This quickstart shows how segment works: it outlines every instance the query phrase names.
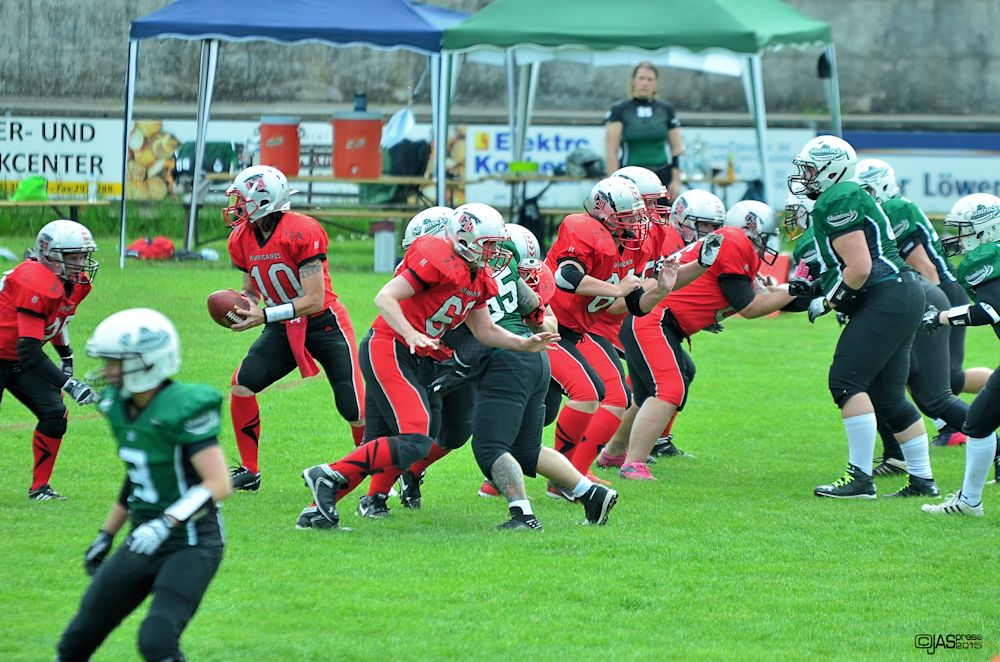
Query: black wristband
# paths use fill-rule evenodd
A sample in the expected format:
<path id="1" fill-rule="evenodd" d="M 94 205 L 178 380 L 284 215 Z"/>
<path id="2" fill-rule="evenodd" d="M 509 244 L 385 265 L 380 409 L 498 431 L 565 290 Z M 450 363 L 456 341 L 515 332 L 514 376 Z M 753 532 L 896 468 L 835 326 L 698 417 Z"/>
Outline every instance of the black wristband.
<path id="1" fill-rule="evenodd" d="M 837 310 L 842 312 L 849 313 L 854 309 L 862 292 L 861 290 L 856 290 L 848 286 L 845 282 L 841 281 L 838 287 L 828 299 L 829 303 Z"/>
<path id="2" fill-rule="evenodd" d="M 628 311 L 634 316 L 639 317 L 646 315 L 649 311 L 643 311 L 640 304 L 640 300 L 644 293 L 643 289 L 640 287 L 635 289 L 624 297 L 623 297 Z"/>
<path id="3" fill-rule="evenodd" d="M 681 156 L 677 155 L 672 157 L 671 165 L 677 170 L 681 170 Z"/>
<path id="4" fill-rule="evenodd" d="M 73 354 L 72 348 L 68 345 L 53 345 L 57 353 L 60 357 L 64 359 L 72 356 Z"/>

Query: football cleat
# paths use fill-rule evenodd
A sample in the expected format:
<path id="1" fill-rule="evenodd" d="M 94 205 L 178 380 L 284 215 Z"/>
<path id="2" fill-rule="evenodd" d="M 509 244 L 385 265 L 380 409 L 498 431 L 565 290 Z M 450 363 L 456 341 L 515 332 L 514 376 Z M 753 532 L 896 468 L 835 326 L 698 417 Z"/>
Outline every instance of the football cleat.
<path id="1" fill-rule="evenodd" d="M 387 504 L 388 495 L 376 493 L 377 494 L 362 496 L 359 502 L 357 513 L 361 516 L 373 519 L 381 519 L 389 516 L 389 511 Z"/>
<path id="2" fill-rule="evenodd" d="M 640 462 L 631 462 L 623 464 L 619 472 L 621 477 L 627 479 L 632 480 L 655 481 L 656 479 L 650 471 L 646 463 Z"/>
<path id="3" fill-rule="evenodd" d="M 334 527 L 338 526 L 340 520 L 336 505 L 338 492 L 347 487 L 349 481 L 339 472 L 334 470 L 327 464 L 320 464 L 304 470 L 302 474 L 305 485 L 309 488 L 312 493 L 317 509 L 330 523 Z"/>
<path id="4" fill-rule="evenodd" d="M 990 481 L 989 480 L 989 484 L 1000 484 L 1000 456 L 994 458 L 994 480 Z"/>
<path id="5" fill-rule="evenodd" d="M 487 498 L 492 497 L 497 497 L 501 496 L 500 494 L 489 480 L 484 480 L 478 492 L 478 496 Z"/>
<path id="6" fill-rule="evenodd" d="M 946 425 L 939 430 L 937 435 L 932 442 L 934 446 L 959 446 L 966 443 L 966 436 L 962 433 L 949 425 Z"/>
<path id="7" fill-rule="evenodd" d="M 850 465 L 843 476 L 832 484 L 819 486 L 814 489 L 814 494 L 819 497 L 876 499 L 876 490 L 873 478 L 854 465 Z"/>
<path id="8" fill-rule="evenodd" d="M 673 442 L 673 435 L 669 434 L 664 437 L 662 437 L 655 442 L 650 455 L 657 457 L 680 457 L 693 458 L 694 456 L 687 453 L 676 447 Z"/>
<path id="9" fill-rule="evenodd" d="M 907 484 L 897 491 L 886 495 L 887 498 L 896 497 L 912 497 L 916 496 L 925 497 L 940 497 L 940 492 L 933 478 L 927 479 L 908 474 L 908 480 Z"/>
<path id="10" fill-rule="evenodd" d="M 881 477 L 899 474 L 907 474 L 905 461 L 897 458 L 887 458 L 879 457 L 875 459 L 876 465 L 873 471 L 873 477 Z"/>
<path id="11" fill-rule="evenodd" d="M 546 495 L 549 497 L 554 499 L 567 501 L 572 503 L 578 500 L 573 495 L 571 491 L 563 488 L 550 481 L 549 480 Z"/>
<path id="12" fill-rule="evenodd" d="M 422 504 L 420 485 L 422 484 L 424 475 L 423 473 L 419 476 L 414 475 L 408 468 L 398 477 L 399 493 L 401 504 L 404 508 L 415 509 L 420 509 Z"/>
<path id="13" fill-rule="evenodd" d="M 587 524 L 596 525 L 602 525 L 606 523 L 610 512 L 617 502 L 617 492 L 604 486 L 594 484 L 580 500 L 583 505 L 585 511 Z"/>
<path id="14" fill-rule="evenodd" d="M 230 468 L 230 479 L 234 490 L 251 491 L 256 491 L 260 488 L 261 477 L 259 472 L 257 473 L 251 472 L 243 465 Z"/>
<path id="15" fill-rule="evenodd" d="M 621 467 L 625 460 L 626 454 L 624 454 L 617 456 L 609 455 L 602 451 L 598 458 L 597 463 L 600 468 L 617 468 Z"/>
<path id="16" fill-rule="evenodd" d="M 329 529 L 334 528 L 334 525 L 322 515 L 316 505 L 311 505 L 304 508 L 298 517 L 296 523 L 296 529 L 302 530 L 305 529 Z"/>
<path id="17" fill-rule="evenodd" d="M 540 521 L 533 515 L 519 514 L 512 514 L 510 519 L 506 522 L 495 527 L 498 530 L 512 531 L 515 530 L 528 530 L 543 531 L 543 527 Z"/>
<path id="18" fill-rule="evenodd" d="M 930 514 L 941 515 L 962 515 L 978 517 L 982 517 L 984 514 L 982 503 L 974 506 L 967 504 L 961 497 L 961 493 L 954 494 L 949 494 L 941 504 L 925 504 L 921 506 L 922 511 Z"/>
<path id="19" fill-rule="evenodd" d="M 48 484 L 44 484 L 35 489 L 29 489 L 28 494 L 29 500 L 39 501 L 54 500 L 66 500 L 66 497 L 57 492 Z"/>

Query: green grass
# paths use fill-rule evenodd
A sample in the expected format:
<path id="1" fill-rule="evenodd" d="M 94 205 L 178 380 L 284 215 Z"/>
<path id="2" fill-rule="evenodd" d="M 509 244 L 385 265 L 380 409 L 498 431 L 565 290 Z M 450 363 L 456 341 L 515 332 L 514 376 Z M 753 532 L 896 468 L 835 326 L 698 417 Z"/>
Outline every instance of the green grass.
<path id="1" fill-rule="evenodd" d="M 999 648 L 995 599 L 1000 488 L 988 486 L 983 520 L 931 519 L 913 501 L 837 502 L 816 500 L 812 486 L 836 478 L 846 463 L 846 443 L 836 410 L 824 383 L 838 329 L 831 315 L 811 327 L 802 315 L 756 321 L 730 320 L 723 335 L 699 334 L 692 353 L 699 367 L 690 402 L 675 428 L 678 444 L 697 459 L 662 461 L 654 467 L 656 484 L 614 483 L 622 495 L 607 527 L 584 527 L 580 508 L 544 498 L 544 482 L 531 479 L 527 488 L 546 530 L 542 534 L 502 535 L 490 529 L 506 517 L 504 504 L 475 496 L 481 478 L 467 446 L 434 465 L 424 486 L 425 509 L 411 513 L 395 504 L 390 519 L 376 523 L 352 515 L 357 496 L 347 497 L 342 509 L 350 534 L 293 530 L 296 515 L 310 498 L 298 475 L 303 467 L 340 457 L 352 446 L 347 426 L 338 418 L 325 380 L 287 378 L 261 395 L 263 489 L 257 494 L 237 494 L 223 507 L 229 541 L 225 561 L 182 642 L 191 660 L 484 659 L 926 659 L 914 646 L 915 634 L 977 633 L 986 638 L 983 651 L 941 651 L 947 659 L 986 659 Z M 0 451 L 9 477 L 0 493 L 0 566 L 1 660 L 51 660 L 55 642 L 73 614 L 87 582 L 80 562 L 120 484 L 122 470 L 105 424 L 96 411 L 70 405 L 70 424 L 52 483 L 70 499 L 59 503 L 29 503 L 25 497 L 31 462 L 29 413 L 8 394 L 0 416 Z M 182 380 L 208 382 L 222 391 L 256 333 L 235 335 L 211 323 L 203 304 L 208 292 L 239 284 L 239 273 L 217 264 L 131 264 L 120 273 L 109 249 L 94 292 L 71 325 L 78 356 L 96 323 L 116 309 L 142 305 L 161 309 L 178 324 L 183 342 Z M 375 314 L 370 299 L 385 276 L 336 271 L 332 279 L 362 335 Z M 135 639 L 143 608 L 109 637 L 95 660 L 136 660 Z M 933 447 L 932 458 L 941 487 L 954 491 L 961 483 L 964 452 Z M 996 339 L 989 330 L 971 330 L 966 365 L 995 365 Z M 221 439 L 228 458 L 237 458 L 231 430 Z M 902 482 L 886 478 L 878 483 L 883 494 Z M 81 372 L 95 363 L 80 356 Z"/>

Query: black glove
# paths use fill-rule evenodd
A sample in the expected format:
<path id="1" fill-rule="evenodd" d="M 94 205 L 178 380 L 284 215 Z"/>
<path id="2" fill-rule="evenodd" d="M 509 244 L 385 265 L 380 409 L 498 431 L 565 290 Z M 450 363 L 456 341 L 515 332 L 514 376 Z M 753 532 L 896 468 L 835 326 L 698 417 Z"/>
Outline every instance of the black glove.
<path id="1" fill-rule="evenodd" d="M 723 332 L 724 326 L 720 322 L 716 322 L 704 328 L 703 330 L 706 331 L 717 334 Z"/>
<path id="2" fill-rule="evenodd" d="M 849 317 L 847 314 L 837 311 L 836 316 L 837 320 L 840 326 L 845 326 L 849 321 Z"/>
<path id="3" fill-rule="evenodd" d="M 805 297 L 812 298 L 817 296 L 822 293 L 821 287 L 819 281 L 806 278 L 793 277 L 788 282 L 788 294 L 795 297 Z"/>
<path id="4" fill-rule="evenodd" d="M 113 536 L 102 529 L 96 538 L 86 550 L 84 560 L 84 568 L 88 575 L 93 576 L 109 552 L 113 542 Z"/>
<path id="5" fill-rule="evenodd" d="M 926 333 L 933 333 L 941 326 L 939 318 L 940 312 L 934 305 L 928 305 L 921 322 L 921 326 Z"/>
<path id="6" fill-rule="evenodd" d="M 61 358 L 61 369 L 64 375 L 68 377 L 72 377 L 74 372 L 74 366 L 73 355 L 69 353 L 69 355 Z"/>
<path id="7" fill-rule="evenodd" d="M 62 390 L 66 392 L 77 404 L 82 405 L 92 404 L 100 398 L 88 383 L 72 378 L 71 378 L 63 385 Z"/>

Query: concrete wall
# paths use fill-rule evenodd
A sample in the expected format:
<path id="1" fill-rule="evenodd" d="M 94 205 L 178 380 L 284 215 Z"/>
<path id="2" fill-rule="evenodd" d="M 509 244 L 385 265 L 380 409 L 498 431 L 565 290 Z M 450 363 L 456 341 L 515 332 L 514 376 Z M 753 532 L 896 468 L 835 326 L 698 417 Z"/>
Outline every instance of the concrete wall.
<path id="1" fill-rule="evenodd" d="M 1000 121 L 1000 40 L 993 37 L 1000 20 L 999 0 L 787 0 L 803 12 L 831 23 L 839 60 L 843 108 L 849 125 L 851 115 L 910 116 L 931 115 L 944 124 L 962 117 L 969 124 Z M 0 112 L 47 114 L 120 113 L 129 22 L 168 4 L 168 0 L 5 0 L 0 3 L 0 38 L 9 45 L 0 61 Z M 406 51 L 383 52 L 362 48 L 337 49 L 316 45 L 285 46 L 258 42 L 222 44 L 215 107 L 251 116 L 268 109 L 325 115 L 329 109 L 349 103 L 358 88 L 366 91 L 373 105 L 393 109 L 408 100 L 427 59 Z M 541 115 L 552 119 L 564 115 L 596 120 L 610 104 L 624 95 L 629 70 L 617 68 L 597 69 L 571 64 L 550 64 L 542 67 L 537 106 Z M 194 111 L 199 45 L 177 40 L 149 40 L 141 46 L 138 93 L 139 109 L 156 103 L 185 115 Z M 819 50 L 770 52 L 764 56 L 765 92 L 769 114 L 803 116 L 826 114 L 825 90 L 815 74 Z M 673 102 L 681 114 L 746 112 L 740 81 L 680 70 L 661 71 L 661 96 Z M 457 113 L 503 114 L 507 100 L 501 68 L 467 64 L 457 84 Z M 433 0 L 438 5 L 471 11 L 488 4 L 488 0 Z M 426 104 L 426 89 L 417 100 Z"/>

